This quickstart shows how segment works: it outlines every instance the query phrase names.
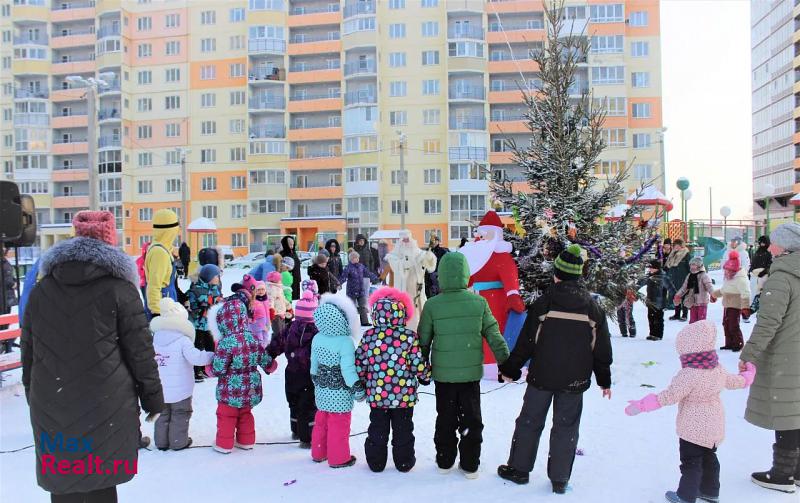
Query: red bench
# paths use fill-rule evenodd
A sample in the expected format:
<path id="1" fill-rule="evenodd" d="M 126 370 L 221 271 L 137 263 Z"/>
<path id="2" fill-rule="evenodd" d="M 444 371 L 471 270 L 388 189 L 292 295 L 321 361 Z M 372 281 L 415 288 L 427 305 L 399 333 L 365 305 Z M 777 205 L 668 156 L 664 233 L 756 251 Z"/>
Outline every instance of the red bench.
<path id="1" fill-rule="evenodd" d="M 0 341 L 15 339 L 21 336 L 21 328 L 9 328 L 4 330 L 0 330 Z M 16 353 L 16 359 L 12 361 L 6 361 L 0 362 L 0 373 L 22 367 L 19 358 L 19 353 Z M 0 315 L 0 326 L 7 325 L 18 325 L 19 321 L 19 318 L 17 314 L 8 314 L 4 315 Z"/>

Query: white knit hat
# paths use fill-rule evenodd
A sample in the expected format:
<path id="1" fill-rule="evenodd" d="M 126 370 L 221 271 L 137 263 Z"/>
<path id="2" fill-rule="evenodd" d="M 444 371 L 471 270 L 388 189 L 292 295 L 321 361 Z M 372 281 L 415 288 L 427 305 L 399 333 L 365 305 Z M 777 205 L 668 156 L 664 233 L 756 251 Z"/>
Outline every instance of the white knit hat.
<path id="1" fill-rule="evenodd" d="M 153 333 L 164 330 L 170 330 L 182 333 L 194 341 L 195 337 L 195 330 L 193 324 L 189 321 L 187 310 L 180 304 L 166 297 L 159 300 L 160 316 L 154 317 L 150 323 L 150 328 Z"/>

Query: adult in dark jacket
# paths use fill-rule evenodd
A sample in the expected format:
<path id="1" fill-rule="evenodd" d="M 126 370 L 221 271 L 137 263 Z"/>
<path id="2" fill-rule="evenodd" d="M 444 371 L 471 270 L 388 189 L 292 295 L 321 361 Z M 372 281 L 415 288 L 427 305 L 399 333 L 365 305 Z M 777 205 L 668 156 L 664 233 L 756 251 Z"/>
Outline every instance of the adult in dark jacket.
<path id="1" fill-rule="evenodd" d="M 340 252 L 341 252 L 340 243 L 335 239 L 329 239 L 325 244 L 325 250 L 327 250 L 329 254 L 328 269 L 335 278 L 338 278 L 341 274 L 343 267 Z"/>
<path id="2" fill-rule="evenodd" d="M 191 257 L 191 252 L 190 248 L 187 243 L 183 242 L 179 248 L 179 257 L 180 261 L 183 266 L 184 278 L 188 277 L 189 272 L 189 268 Z"/>
<path id="3" fill-rule="evenodd" d="M 139 403 L 151 417 L 163 409 L 163 397 L 151 335 L 138 290 L 138 275 L 133 261 L 114 245 L 116 240 L 114 217 L 110 212 L 79 212 L 74 219 L 75 238 L 58 243 L 47 251 L 41 261 L 42 278 L 30 296 L 22 324 L 22 379 L 29 406 L 36 452 L 37 483 L 52 495 L 52 501 L 74 501 L 81 496 L 90 501 L 116 501 L 116 486 L 132 479 L 135 473 L 140 440 Z M 85 463 L 84 469 L 100 459 L 105 464 L 98 470 L 62 474 L 49 463 L 68 461 L 71 467 Z M 71 439 L 90 449 L 91 461 L 86 451 L 53 450 L 49 440 L 61 436 L 65 442 Z"/>
<path id="4" fill-rule="evenodd" d="M 366 238 L 363 234 L 357 234 L 353 247 L 353 248 L 359 255 L 359 262 L 365 266 L 369 271 L 376 275 L 377 275 L 378 264 L 375 263 L 374 257 Z"/>
<path id="5" fill-rule="evenodd" d="M 319 295 L 326 293 L 337 293 L 339 284 L 337 277 L 332 276 L 332 271 L 330 271 L 330 258 L 322 252 L 315 256 L 313 262 L 308 268 L 309 279 L 316 281 Z"/>
<path id="6" fill-rule="evenodd" d="M 280 254 L 283 258 L 289 257 L 293 259 L 294 266 L 291 272 L 293 277 L 292 286 L 292 300 L 298 300 L 300 297 L 300 291 L 301 273 L 300 260 L 296 252 L 296 245 L 294 237 L 290 236 L 284 236 L 281 240 L 281 247 Z"/>
<path id="7" fill-rule="evenodd" d="M 762 278 L 768 275 L 773 258 L 769 250 L 771 242 L 768 236 L 762 235 L 758 240 L 758 247 L 753 256 L 748 273 L 751 274 L 760 269 L 757 273 L 758 277 Z"/>
<path id="8" fill-rule="evenodd" d="M 648 265 L 648 276 L 640 282 L 639 286 L 646 286 L 646 296 L 648 315 L 649 333 L 647 339 L 653 341 L 663 340 L 664 323 L 663 316 L 667 301 L 666 294 L 665 278 L 661 271 L 662 261 L 658 259 L 652 259 Z"/>
<path id="9" fill-rule="evenodd" d="M 449 249 L 441 246 L 438 236 L 434 235 L 430 238 L 429 249 L 436 257 L 436 267 L 432 273 L 425 271 L 425 290 L 427 299 L 439 294 L 439 289 L 438 272 L 439 262 L 445 254 L 449 252 Z"/>
<path id="10" fill-rule="evenodd" d="M 4 310 L 0 311 L 0 314 L 6 314 L 11 312 L 11 308 L 17 305 L 16 284 L 17 286 L 14 270 L 6 256 L 2 256 L 0 261 L 3 272 L 2 294 L 5 299 L 3 306 Z M 1 352 L 7 353 L 12 351 L 14 339 L 3 341 L 3 349 Z M 8 326 L 0 326 L 0 329 L 4 329 Z"/>
<path id="11" fill-rule="evenodd" d="M 666 259 L 664 267 L 668 282 L 668 298 L 672 298 L 681 287 L 686 278 L 690 272 L 689 263 L 691 258 L 688 250 L 681 239 L 676 239 L 673 243 L 672 251 Z M 672 320 L 687 321 L 688 309 L 680 303 L 675 306 L 675 314 L 668 319 Z"/>
<path id="12" fill-rule="evenodd" d="M 554 410 L 547 471 L 555 493 L 563 494 L 571 475 L 578 439 L 584 392 L 589 388 L 592 372 L 604 395 L 610 399 L 612 351 L 606 316 L 580 281 L 583 267 L 580 246 L 573 244 L 559 254 L 555 262 L 554 284 L 528 308 L 527 319 L 509 359 L 498 367 L 506 381 L 519 379 L 524 363 L 533 357 L 527 379 L 528 385 L 520 414 L 517 420 L 508 462 L 498 468 L 498 474 L 503 478 L 519 484 L 527 483 L 535 462 L 540 437 L 552 402 Z"/>

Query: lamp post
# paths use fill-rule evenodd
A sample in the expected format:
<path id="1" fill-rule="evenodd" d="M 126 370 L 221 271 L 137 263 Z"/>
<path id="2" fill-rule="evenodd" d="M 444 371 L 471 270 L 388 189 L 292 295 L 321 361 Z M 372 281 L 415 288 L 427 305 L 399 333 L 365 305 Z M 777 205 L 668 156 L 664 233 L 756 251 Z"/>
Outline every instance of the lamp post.
<path id="1" fill-rule="evenodd" d="M 767 181 L 762 187 L 761 193 L 765 198 L 765 214 L 766 218 L 765 227 L 765 234 L 769 235 L 770 229 L 770 201 L 775 191 L 775 188 L 773 184 Z"/>
<path id="2" fill-rule="evenodd" d="M 191 149 L 180 147 L 176 149 L 180 157 L 181 169 L 181 215 L 179 220 L 183 220 L 184 224 L 181 227 L 181 242 L 185 244 L 187 236 L 187 222 L 189 222 L 187 208 L 187 183 L 186 160 L 186 155 L 191 152 Z"/>
<path id="3" fill-rule="evenodd" d="M 688 179 L 684 177 L 679 177 L 676 183 L 676 187 L 681 191 L 681 219 L 685 224 L 686 218 L 686 192 L 690 185 L 690 183 Z"/>
<path id="4" fill-rule="evenodd" d="M 727 242 L 727 219 L 731 213 L 731 208 L 727 206 L 720 207 L 720 215 L 724 218 L 723 229 L 723 241 Z"/>
<path id="5" fill-rule="evenodd" d="M 399 140 L 400 168 L 400 205 L 401 205 L 400 209 L 401 229 L 405 229 L 406 204 L 405 191 L 405 185 L 404 154 L 406 138 L 405 134 L 398 130 L 397 133 Z"/>

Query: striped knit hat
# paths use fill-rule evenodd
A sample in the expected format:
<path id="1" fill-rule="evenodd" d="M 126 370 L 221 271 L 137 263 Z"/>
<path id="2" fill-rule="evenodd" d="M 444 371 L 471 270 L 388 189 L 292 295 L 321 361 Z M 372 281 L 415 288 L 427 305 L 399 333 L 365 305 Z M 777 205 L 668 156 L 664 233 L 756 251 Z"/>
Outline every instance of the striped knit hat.
<path id="1" fill-rule="evenodd" d="M 295 317 L 299 320 L 313 321 L 313 314 L 318 306 L 317 300 L 314 294 L 311 290 L 304 290 L 300 299 L 296 302 L 295 309 Z"/>
<path id="2" fill-rule="evenodd" d="M 572 244 L 562 251 L 556 259 L 554 264 L 555 268 L 555 276 L 563 281 L 577 280 L 582 276 L 583 266 L 582 250 L 580 246 L 576 244 Z"/>

